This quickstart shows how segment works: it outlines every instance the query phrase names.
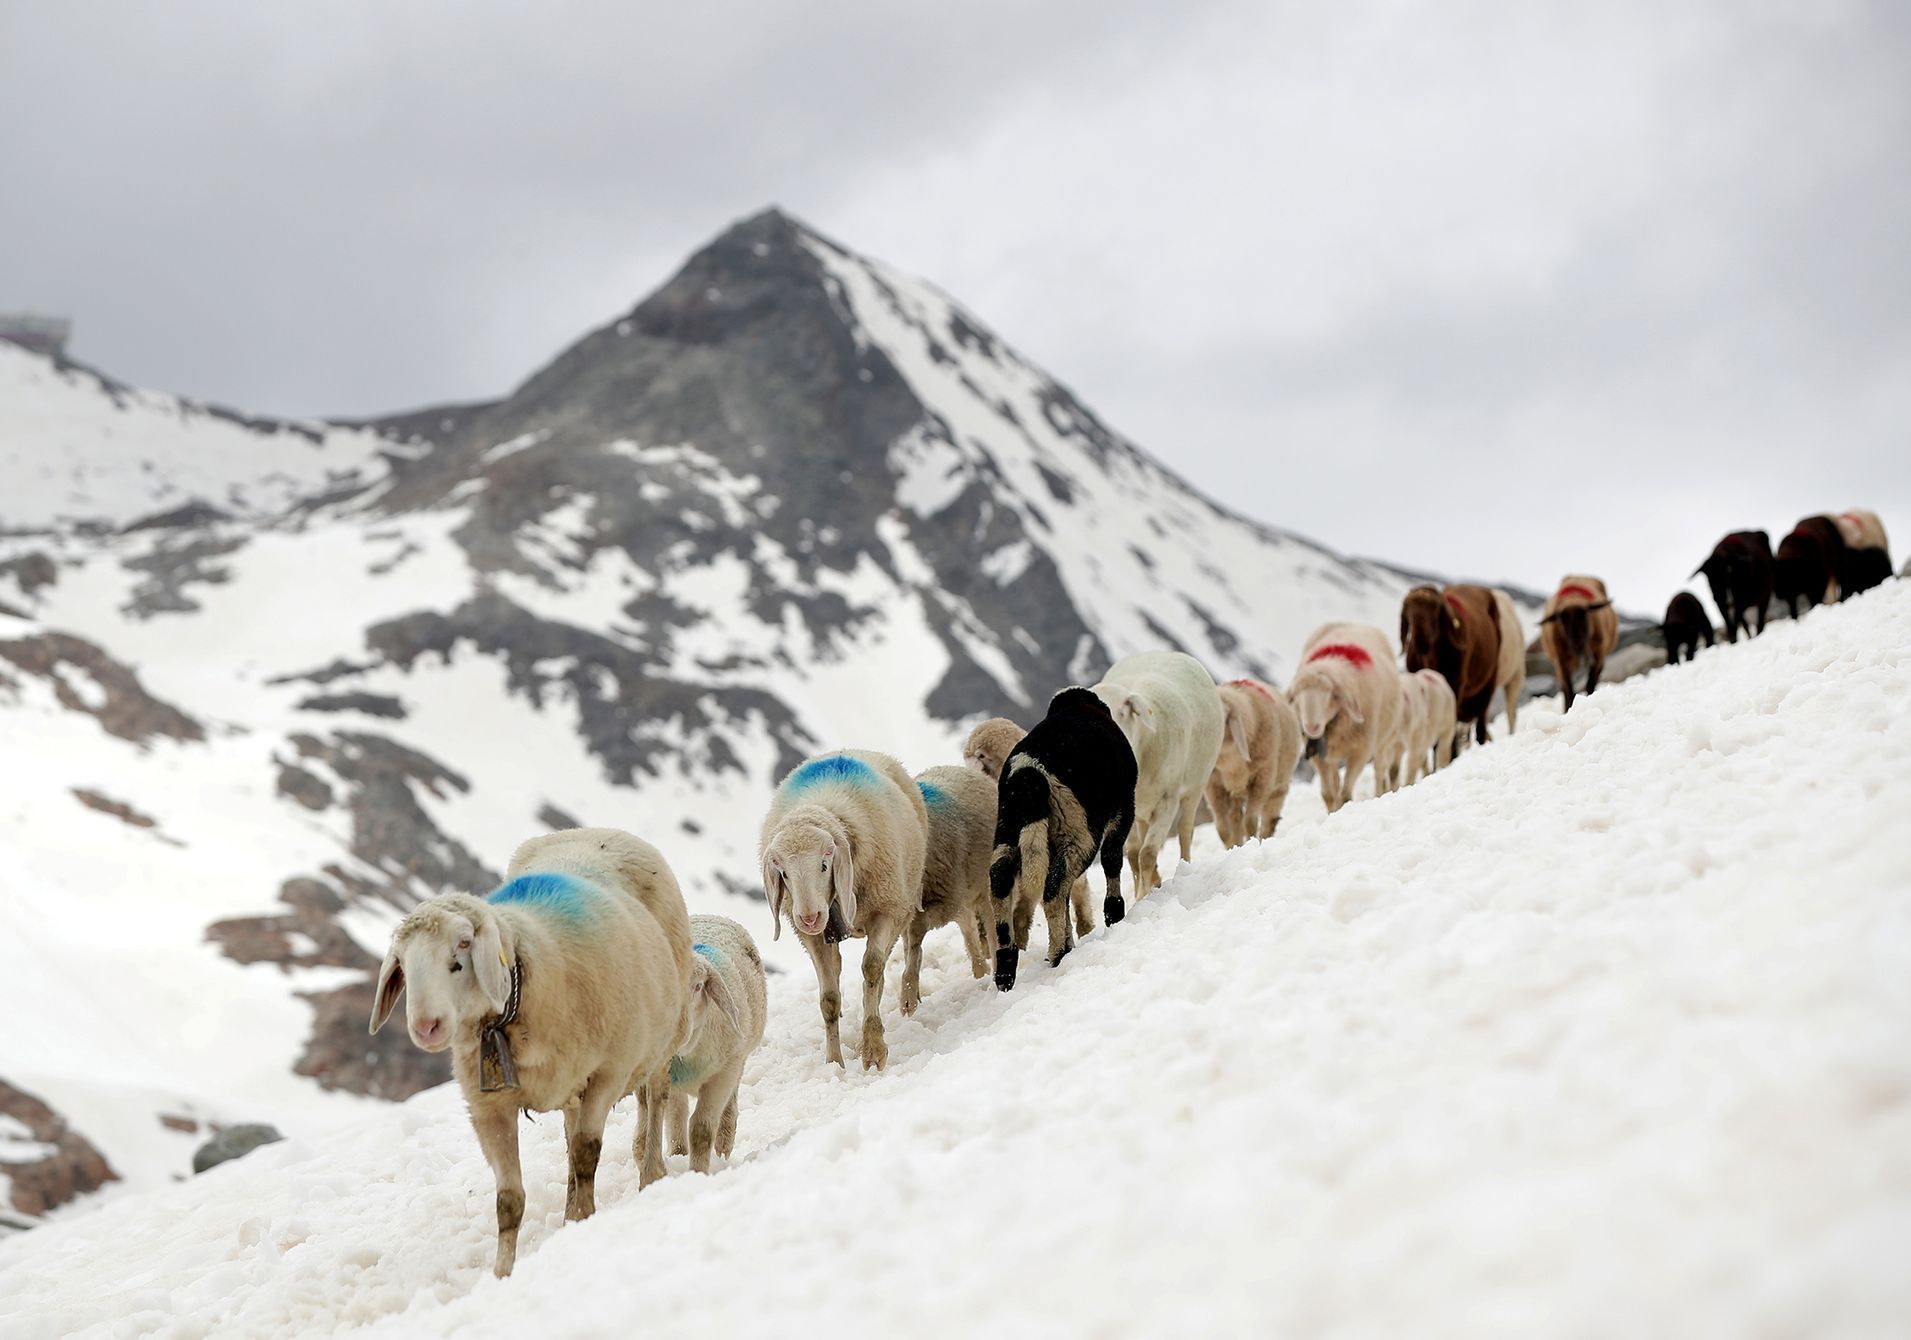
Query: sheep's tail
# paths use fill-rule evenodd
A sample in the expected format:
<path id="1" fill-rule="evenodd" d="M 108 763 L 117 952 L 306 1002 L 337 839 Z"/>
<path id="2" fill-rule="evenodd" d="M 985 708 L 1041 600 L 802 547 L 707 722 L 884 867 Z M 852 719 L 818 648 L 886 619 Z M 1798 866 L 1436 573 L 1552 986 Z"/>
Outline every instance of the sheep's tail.
<path id="1" fill-rule="evenodd" d="M 995 982 L 999 990 L 1011 990 L 1015 981 L 1018 954 L 1013 937 L 1013 903 L 1016 890 L 1025 880 L 1043 881 L 1049 859 L 1047 833 L 1050 809 L 1049 780 L 1041 768 L 1029 761 L 1006 771 L 999 783 L 996 830 L 990 870 L 990 883 L 995 922 L 996 954 Z"/>

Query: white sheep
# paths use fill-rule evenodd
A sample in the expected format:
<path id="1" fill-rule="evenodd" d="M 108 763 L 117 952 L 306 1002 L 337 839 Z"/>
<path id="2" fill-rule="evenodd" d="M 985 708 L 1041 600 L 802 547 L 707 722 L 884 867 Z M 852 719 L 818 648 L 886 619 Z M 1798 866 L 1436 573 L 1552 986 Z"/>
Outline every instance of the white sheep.
<path id="1" fill-rule="evenodd" d="M 829 1062 L 843 1064 L 839 1033 L 841 940 L 848 936 L 864 937 L 862 1062 L 865 1068 L 885 1066 L 888 1054 L 880 1012 L 887 958 L 895 943 L 919 911 L 927 832 L 927 811 L 918 786 L 894 758 L 871 751 L 842 751 L 806 759 L 780 783 L 761 831 L 759 850 L 764 885 L 778 937 L 785 911 L 815 967 Z"/>
<path id="2" fill-rule="evenodd" d="M 1021 727 L 1009 719 L 997 717 L 982 722 L 972 729 L 963 746 L 964 765 L 981 773 L 993 781 L 998 781 L 1006 759 L 1025 733 Z"/>
<path id="3" fill-rule="evenodd" d="M 651 844 L 616 829 L 572 829 L 531 838 L 513 854 L 506 883 L 485 899 L 450 893 L 422 902 L 396 929 L 379 973 L 369 1028 L 376 1033 L 405 992 L 410 1038 L 430 1053 L 449 1049 L 476 1134 L 496 1181 L 497 1244 L 494 1271 L 499 1277 L 511 1274 L 525 1199 L 519 1159 L 518 1113 L 563 1110 L 570 1166 L 566 1220 L 587 1219 L 595 1209 L 594 1181 L 608 1109 L 627 1092 L 639 1094 L 639 1122 L 633 1149 L 642 1188 L 663 1175 L 661 1125 L 668 1091 L 670 1059 L 688 1034 L 693 955 L 687 912 L 670 867 Z"/>
<path id="4" fill-rule="evenodd" d="M 1517 711 L 1526 676 L 1527 641 L 1515 605 L 1504 592 L 1494 589 L 1492 593 L 1497 612 L 1500 636 L 1499 662 L 1495 680 L 1496 688 L 1503 694 L 1508 734 L 1513 733 L 1516 725 Z"/>
<path id="5" fill-rule="evenodd" d="M 982 978 L 989 970 L 988 937 L 991 911 L 989 873 L 996 818 L 997 785 L 978 769 L 943 765 L 923 771 L 915 780 L 927 810 L 927 840 L 920 908 L 904 936 L 904 966 L 899 1005 L 905 1017 L 919 1006 L 922 945 L 929 931 L 954 922 L 959 928 L 970 957 L 973 977 Z M 1017 920 L 1032 919 L 1032 900 L 1024 900 L 1029 909 L 1017 906 Z"/>
<path id="6" fill-rule="evenodd" d="M 1400 720 L 1400 695 L 1395 675 L 1393 650 L 1384 632 L 1370 625 L 1334 623 L 1319 627 L 1305 645 L 1301 663 L 1287 691 L 1319 774 L 1322 799 L 1331 814 L 1350 799 L 1361 770 L 1394 744 Z M 1384 793 L 1388 785 L 1380 767 L 1376 767 L 1376 793 Z"/>
<path id="7" fill-rule="evenodd" d="M 1133 825 L 1124 846 L 1138 901 L 1159 885 L 1158 856 L 1169 835 L 1178 835 L 1182 861 L 1190 860 L 1196 812 L 1219 754 L 1226 716 L 1212 675 L 1193 657 L 1181 652 L 1159 651 L 1128 656 L 1112 666 L 1092 691 L 1102 700 L 1134 752 L 1137 768 Z"/>
<path id="8" fill-rule="evenodd" d="M 1450 683 L 1439 671 L 1430 668 L 1412 672 L 1423 685 L 1425 713 L 1424 732 L 1421 748 L 1422 767 L 1420 776 L 1447 766 L 1452 761 L 1455 737 L 1458 731 L 1457 702 Z M 1431 755 L 1431 767 L 1424 766 L 1429 751 Z"/>
<path id="9" fill-rule="evenodd" d="M 694 955 L 687 1037 L 669 1063 L 670 1094 L 667 1121 L 673 1154 L 689 1153 L 692 1171 L 709 1172 L 712 1151 L 725 1159 L 732 1153 L 737 1122 L 737 1096 L 746 1059 L 762 1040 L 767 1017 L 767 989 L 764 965 L 754 941 L 739 923 L 721 916 L 698 914 L 689 918 Z M 698 1097 L 694 1118 L 689 1111 L 689 1096 Z"/>
<path id="10" fill-rule="evenodd" d="M 1278 824 L 1300 752 L 1300 727 L 1291 706 L 1281 694 L 1258 680 L 1242 678 L 1219 687 L 1225 718 L 1224 740 L 1206 788 L 1206 799 L 1223 844 L 1232 848 L 1251 838 L 1270 838 Z"/>
<path id="11" fill-rule="evenodd" d="M 1424 737 L 1426 732 L 1429 706 L 1424 683 L 1417 672 L 1397 671 L 1401 694 L 1401 716 L 1396 732 L 1397 747 L 1392 751 L 1388 763 L 1390 777 L 1395 789 L 1413 784 L 1424 773 L 1427 756 Z"/>

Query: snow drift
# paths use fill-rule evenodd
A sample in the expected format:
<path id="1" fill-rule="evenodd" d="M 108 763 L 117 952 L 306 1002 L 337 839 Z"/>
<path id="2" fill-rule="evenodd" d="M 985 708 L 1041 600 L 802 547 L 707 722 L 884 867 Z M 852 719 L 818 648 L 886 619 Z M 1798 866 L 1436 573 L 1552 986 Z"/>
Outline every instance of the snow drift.
<path id="1" fill-rule="evenodd" d="M 821 1062 L 811 982 L 793 973 L 773 979 L 770 1029 L 744 1087 L 736 1158 L 710 1178 L 682 1170 L 638 1197 L 628 1156 L 629 1104 L 612 1116 L 594 1220 L 566 1226 L 560 1121 L 526 1128 L 527 1217 L 516 1276 L 491 1279 L 492 1184 L 453 1089 L 436 1089 L 330 1136 L 277 1144 L 184 1186 L 136 1195 L 0 1245 L 0 1308 L 8 1334 L 274 1332 L 488 1336 L 852 1331 L 903 1334 L 1880 1334 L 1911 1314 L 1902 1247 L 1911 1232 L 1911 851 L 1902 829 L 1911 789 L 1911 587 L 1894 584 L 1684 666 L 1602 689 L 1565 716 L 1537 703 L 1515 738 L 1472 751 L 1425 783 L 1326 818 L 1299 795 L 1278 838 L 1185 865 L 1125 922 L 1003 996 L 972 980 L 953 932 L 932 940 L 922 1011 L 892 1027 L 888 1073 L 839 1072 Z"/>

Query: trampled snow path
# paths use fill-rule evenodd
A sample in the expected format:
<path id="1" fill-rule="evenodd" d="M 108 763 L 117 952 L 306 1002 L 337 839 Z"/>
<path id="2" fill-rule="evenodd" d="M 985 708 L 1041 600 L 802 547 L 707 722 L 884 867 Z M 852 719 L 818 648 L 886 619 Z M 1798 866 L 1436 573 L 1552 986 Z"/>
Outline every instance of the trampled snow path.
<path id="1" fill-rule="evenodd" d="M 1093 934 L 1059 972 L 1033 966 L 1010 997 L 968 980 L 952 934 L 932 941 L 931 990 L 916 1021 L 893 1028 L 888 1074 L 834 1073 L 823 1063 L 810 981 L 790 974 L 773 981 L 771 1031 L 745 1085 L 737 1160 L 711 1178 L 682 1170 L 637 1197 L 628 1154 L 629 1105 L 614 1115 L 595 1220 L 563 1226 L 559 1120 L 524 1125 L 529 1206 L 516 1276 L 491 1279 L 492 1185 L 453 1090 L 439 1090 L 320 1141 L 278 1144 L 185 1185 L 126 1198 L 0 1245 L 0 1330 L 11 1335 L 277 1333 L 518 1335 L 857 1334 L 1883 1334 L 1911 1317 L 1911 1045 L 1911 762 L 1911 585 L 1897 583 L 1680 668 L 1601 690 L 1566 718 L 1535 704 L 1518 733 L 1407 792 L 1287 826 L 1277 840 L 1188 866 L 1112 933 Z"/>

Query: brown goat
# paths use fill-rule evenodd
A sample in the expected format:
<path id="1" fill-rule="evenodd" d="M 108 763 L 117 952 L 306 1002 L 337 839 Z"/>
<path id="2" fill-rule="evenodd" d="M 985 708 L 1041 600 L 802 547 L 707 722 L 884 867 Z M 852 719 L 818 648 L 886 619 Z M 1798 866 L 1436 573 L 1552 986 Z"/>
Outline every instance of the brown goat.
<path id="1" fill-rule="evenodd" d="M 1453 688 L 1463 735 L 1466 723 L 1472 722 L 1479 744 L 1488 741 L 1486 718 L 1498 680 L 1501 644 L 1499 613 L 1492 591 L 1479 585 L 1458 584 L 1439 589 L 1427 584 L 1411 589 L 1402 601 L 1400 632 L 1408 670 L 1436 669 Z"/>
<path id="2" fill-rule="evenodd" d="M 1574 677 L 1581 664 L 1587 666 L 1586 694 L 1594 692 L 1606 659 L 1617 646 L 1618 622 L 1602 579 L 1569 574 L 1546 603 L 1540 623 L 1540 637 L 1563 696 L 1564 710 L 1570 710 L 1575 696 Z"/>

